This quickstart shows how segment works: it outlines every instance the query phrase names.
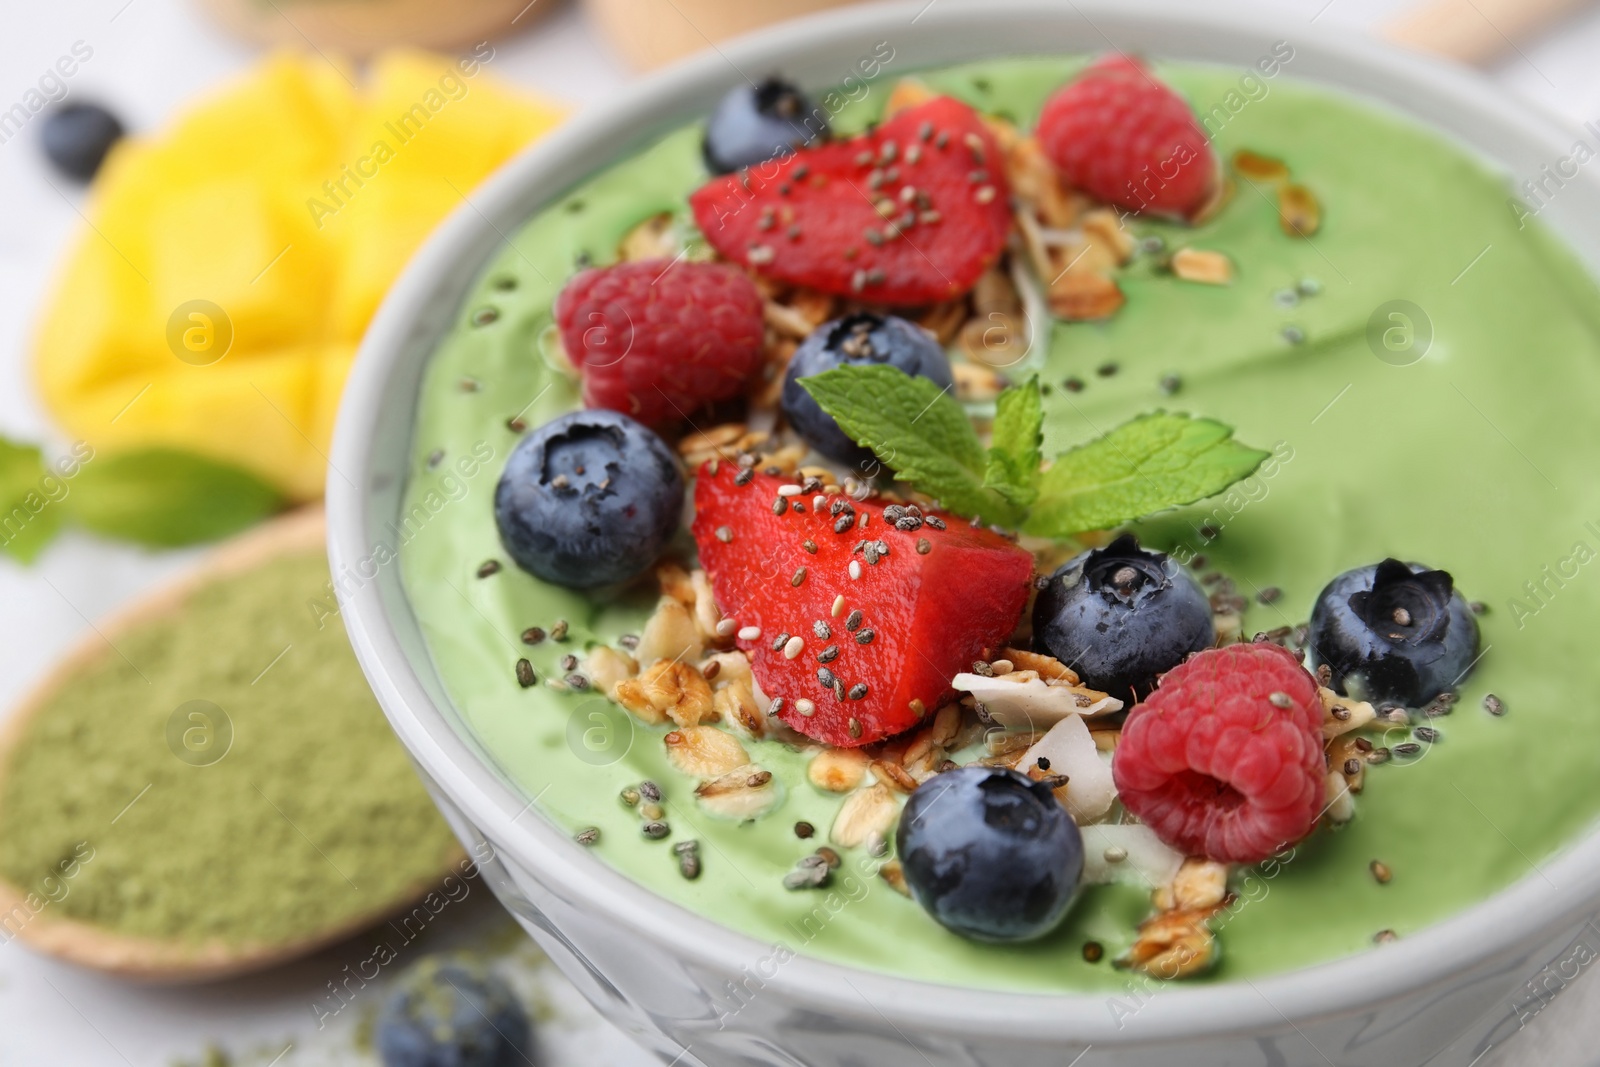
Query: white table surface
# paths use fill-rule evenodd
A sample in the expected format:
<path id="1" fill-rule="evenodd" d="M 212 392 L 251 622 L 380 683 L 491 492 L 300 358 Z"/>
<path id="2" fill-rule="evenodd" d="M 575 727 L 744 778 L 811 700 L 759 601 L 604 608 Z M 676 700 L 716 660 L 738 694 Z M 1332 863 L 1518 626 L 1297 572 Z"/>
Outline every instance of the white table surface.
<path id="1" fill-rule="evenodd" d="M 0 1064 L 124 1064 L 142 1067 L 200 1061 L 209 1045 L 224 1049 L 236 1065 L 375 1064 L 375 1057 L 358 1049 L 353 1025 L 381 999 L 381 985 L 362 992 L 366 1000 L 319 1031 L 309 1003 L 358 954 L 337 949 L 266 975 L 198 989 L 136 988 L 43 959 L 14 944 L 0 945 Z M 108 101 L 135 130 L 155 130 L 188 100 L 252 62 L 256 50 L 222 34 L 182 0 L 8 0 L 0 16 L 0 101 L 10 104 L 77 40 L 91 44 L 95 54 L 70 81 L 72 95 Z M 150 553 L 70 531 L 29 570 L 0 556 L 0 708 L 8 707 L 94 619 L 185 567 L 193 552 Z M 0 146 L 0 434 L 64 445 L 36 401 L 25 369 L 35 309 L 80 222 L 76 208 L 81 196 L 62 182 L 47 182 L 32 129 Z M 498 44 L 494 73 L 580 106 L 604 99 L 628 82 L 630 74 L 576 7 L 569 4 L 519 37 Z M 1515 51 L 1489 72 L 1505 88 L 1578 122 L 1600 117 L 1600 8 Z M 511 966 L 540 1008 L 550 1066 L 633 1067 L 647 1062 L 628 1042 L 598 1019 L 557 973 L 520 953 Z M 1507 1044 L 1488 1052 L 1480 1067 L 1522 1064 L 1568 1067 L 1600 1061 L 1600 982 L 1586 972 Z M 481 944 L 503 932 L 507 920 L 481 887 L 426 935 L 426 948 Z M 1365 27 L 1406 6 L 1404 0 L 1277 0 L 1284 11 L 1318 24 Z"/>

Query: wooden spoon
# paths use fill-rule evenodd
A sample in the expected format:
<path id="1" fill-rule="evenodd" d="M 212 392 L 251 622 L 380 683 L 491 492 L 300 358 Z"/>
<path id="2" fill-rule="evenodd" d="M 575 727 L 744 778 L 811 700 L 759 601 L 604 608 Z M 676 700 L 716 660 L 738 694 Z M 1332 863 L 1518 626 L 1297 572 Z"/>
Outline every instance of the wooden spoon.
<path id="1" fill-rule="evenodd" d="M 264 969 L 326 948 L 411 907 L 467 857 L 454 842 L 440 859 L 437 876 L 422 880 L 369 911 L 291 942 L 245 943 L 171 941 L 127 935 L 63 916 L 47 906 L 21 925 L 16 935 L 38 951 L 87 967 L 142 981 L 176 983 L 214 980 Z M 218 578 L 239 574 L 282 555 L 321 550 L 326 535 L 323 508 L 313 505 L 264 524 L 220 546 L 194 570 L 105 619 L 69 652 L 23 700 L 0 729 L 0 782 L 9 770 L 11 752 L 25 734 L 32 719 L 70 677 L 112 655 L 117 636 L 179 610 L 194 592 Z M 0 921 L 4 921 L 29 894 L 0 877 Z M 10 928 L 0 926 L 0 940 L 9 940 Z"/>
<path id="2" fill-rule="evenodd" d="M 1591 0 L 1431 0 L 1403 14 L 1382 28 L 1383 35 L 1397 43 L 1471 64 L 1484 63 L 1515 47 L 1515 42 L 1536 34 L 1562 17 L 1587 5 Z"/>

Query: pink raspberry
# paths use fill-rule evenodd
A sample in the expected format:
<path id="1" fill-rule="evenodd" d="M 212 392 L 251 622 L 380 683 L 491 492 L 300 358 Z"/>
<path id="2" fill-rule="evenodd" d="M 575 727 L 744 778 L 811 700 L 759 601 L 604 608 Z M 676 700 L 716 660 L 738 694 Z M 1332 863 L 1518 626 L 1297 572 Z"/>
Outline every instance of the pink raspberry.
<path id="1" fill-rule="evenodd" d="M 1191 218 L 1211 197 L 1218 166 L 1207 135 L 1182 97 L 1152 75 L 1141 63 L 1120 55 L 1105 56 L 1049 98 L 1040 114 L 1036 130 L 1042 149 L 1069 183 L 1101 199 L 1134 210 Z"/>
<path id="2" fill-rule="evenodd" d="M 585 405 L 619 411 L 655 428 L 683 422 L 707 405 L 737 396 L 761 360 L 764 335 L 763 301 L 753 282 L 740 269 L 728 264 L 646 260 L 587 270 L 572 278 L 557 297 L 554 313 L 568 357 L 582 376 Z"/>
<path id="3" fill-rule="evenodd" d="M 1317 684 L 1293 654 L 1273 644 L 1250 643 L 1205 650 L 1163 676 L 1154 694 L 1130 712 L 1114 754 L 1113 773 L 1120 800 L 1164 842 L 1187 855 L 1237 863 L 1257 863 L 1309 834 L 1324 806 L 1326 767 Z"/>

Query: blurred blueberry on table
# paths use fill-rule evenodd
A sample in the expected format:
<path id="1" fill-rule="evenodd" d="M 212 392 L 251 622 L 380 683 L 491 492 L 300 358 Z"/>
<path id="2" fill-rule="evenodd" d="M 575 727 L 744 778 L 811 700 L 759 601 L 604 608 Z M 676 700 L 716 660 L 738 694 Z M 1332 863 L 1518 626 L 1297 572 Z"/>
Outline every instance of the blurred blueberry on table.
<path id="1" fill-rule="evenodd" d="M 124 135 L 124 126 L 110 111 L 99 105 L 88 103 L 68 103 L 47 113 L 42 126 L 41 139 L 45 155 L 60 172 L 76 180 L 86 182 L 93 178 L 113 144 Z"/>
<path id="2" fill-rule="evenodd" d="M 519 1001 L 506 983 L 478 964 L 445 956 L 426 956 L 402 976 L 380 1012 L 375 1029 L 375 1042 L 384 1067 L 525 1067 L 539 1062 L 534 1054 L 531 1024 Z"/>
<path id="3" fill-rule="evenodd" d="M 828 127 L 824 111 L 813 106 L 810 100 L 793 85 L 777 77 L 769 77 L 758 84 L 742 84 L 730 90 L 721 100 L 707 122 L 703 153 L 708 167 L 713 173 L 727 173 L 759 164 L 777 156 L 789 154 L 797 147 L 827 139 Z"/>

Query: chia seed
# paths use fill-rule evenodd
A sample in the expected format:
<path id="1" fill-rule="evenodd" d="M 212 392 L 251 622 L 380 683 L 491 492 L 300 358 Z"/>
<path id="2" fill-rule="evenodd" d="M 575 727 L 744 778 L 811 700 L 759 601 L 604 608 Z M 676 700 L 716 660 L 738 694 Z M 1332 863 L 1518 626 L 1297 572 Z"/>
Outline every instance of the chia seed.
<path id="1" fill-rule="evenodd" d="M 816 554 L 818 547 L 814 541 L 808 539 L 802 542 L 802 548 L 810 554 Z"/>
<path id="2" fill-rule="evenodd" d="M 846 619 L 845 624 L 846 629 L 852 632 L 857 631 L 863 623 L 864 619 L 863 612 L 858 609 L 852 611 Z"/>
<path id="3" fill-rule="evenodd" d="M 798 821 L 794 827 L 794 831 L 797 837 L 801 839 L 809 839 L 815 834 L 815 827 L 810 823 L 806 821 Z"/>
<path id="4" fill-rule="evenodd" d="M 1119 366 L 1114 362 L 1109 362 L 1099 366 L 1096 370 L 1096 374 L 1101 377 L 1110 377 L 1115 375 L 1119 371 Z"/>
<path id="5" fill-rule="evenodd" d="M 838 682 L 832 671 L 825 667 L 818 669 L 817 674 L 818 682 L 823 689 L 831 691 Z"/>
<path id="6" fill-rule="evenodd" d="M 1158 384 L 1160 390 L 1164 395 L 1171 396 L 1179 392 L 1181 385 L 1181 378 L 1175 374 L 1170 374 L 1161 378 Z"/>
<path id="7" fill-rule="evenodd" d="M 832 634 L 831 628 L 825 620 L 816 620 L 813 625 L 813 634 L 820 640 L 827 640 L 831 638 Z"/>
<path id="8" fill-rule="evenodd" d="M 648 839 L 657 840 L 665 838 L 670 834 L 670 827 L 665 821 L 655 820 L 642 824 L 641 831 Z"/>
<path id="9" fill-rule="evenodd" d="M 858 682 L 849 689 L 847 696 L 852 700 L 863 700 L 868 694 L 869 688 L 866 682 Z M 859 724 L 856 731 L 851 736 L 859 736 Z"/>
<path id="10" fill-rule="evenodd" d="M 560 665 L 563 672 L 569 672 L 575 670 L 578 664 L 578 660 L 576 656 L 570 653 L 563 656 L 560 662 Z"/>
<path id="11" fill-rule="evenodd" d="M 535 626 L 526 629 L 521 633 L 520 638 L 523 643 L 530 646 L 539 644 L 545 640 L 546 636 L 545 630 L 539 627 Z"/>
<path id="12" fill-rule="evenodd" d="M 1406 742 L 1394 746 L 1392 750 L 1395 756 L 1411 757 L 1422 753 L 1422 745 L 1412 742 Z"/>
<path id="13" fill-rule="evenodd" d="M 753 480 L 754 474 L 753 468 L 746 467 L 740 470 L 734 479 L 734 485 L 742 487 L 747 485 Z"/>
<path id="14" fill-rule="evenodd" d="M 1428 744 L 1433 744 L 1441 739 L 1441 735 L 1436 729 L 1425 726 L 1419 726 L 1414 729 L 1413 734 L 1418 740 Z"/>
<path id="15" fill-rule="evenodd" d="M 836 534 L 842 534 L 847 532 L 853 524 L 854 519 L 852 514 L 841 514 L 836 520 L 834 524 L 833 529 Z"/>
<path id="16" fill-rule="evenodd" d="M 1265 605 L 1274 603 L 1282 597 L 1282 590 L 1278 587 L 1274 586 L 1270 586 L 1258 592 L 1257 597 L 1258 602 Z"/>
<path id="17" fill-rule="evenodd" d="M 655 803 L 661 802 L 663 798 L 663 794 L 659 785 L 650 780 L 643 780 L 638 787 L 641 797 Z"/>
<path id="18" fill-rule="evenodd" d="M 578 691 L 582 691 L 587 690 L 590 686 L 590 680 L 583 674 L 574 672 L 566 675 L 564 679 L 565 683 L 571 688 Z"/>
<path id="19" fill-rule="evenodd" d="M 835 645 L 829 645 L 818 654 L 817 659 L 818 663 L 830 663 L 838 658 L 840 651 L 839 646 Z"/>
<path id="20" fill-rule="evenodd" d="M 575 835 L 574 840 L 581 845 L 588 847 L 597 843 L 600 838 L 600 832 L 599 828 L 590 826 L 580 831 Z"/>
<path id="21" fill-rule="evenodd" d="M 635 787 L 626 787 L 620 791 L 619 797 L 627 807 L 635 807 L 640 803 L 641 797 L 639 790 Z"/>
<path id="22" fill-rule="evenodd" d="M 501 565 L 499 561 L 495 559 L 488 559 L 477 568 L 476 575 L 480 580 L 491 576 L 497 573 L 501 570 Z"/>
<path id="23" fill-rule="evenodd" d="M 551 629 L 550 634 L 551 639 L 559 642 L 563 642 L 567 639 L 569 631 L 569 624 L 567 620 L 563 619 L 558 619 Z"/>
<path id="24" fill-rule="evenodd" d="M 1484 708 L 1492 715 L 1501 716 L 1505 714 L 1505 707 L 1503 701 L 1492 692 L 1484 697 L 1483 704 Z"/>
<path id="25" fill-rule="evenodd" d="M 796 570 L 791 579 L 791 585 L 798 588 L 805 580 L 807 573 L 807 568 L 802 566 Z"/>
<path id="26" fill-rule="evenodd" d="M 857 633 L 855 638 L 858 643 L 864 645 L 870 644 L 875 637 L 875 631 L 869 628 L 861 630 Z"/>
<path id="27" fill-rule="evenodd" d="M 790 635 L 786 633 L 780 633 L 773 642 L 772 646 L 772 651 L 776 652 L 781 651 L 790 639 Z"/>
<path id="28" fill-rule="evenodd" d="M 788 499 L 779 495 L 774 501 L 772 508 L 774 515 L 783 515 L 788 509 Z"/>
<path id="29" fill-rule="evenodd" d="M 673 844 L 673 851 L 677 857 L 680 871 L 685 880 L 694 880 L 698 878 L 701 872 L 701 861 L 699 851 L 699 842 L 695 840 L 688 840 Z"/>
<path id="30" fill-rule="evenodd" d="M 862 725 L 856 717 L 850 717 L 848 724 L 848 732 L 852 739 L 861 738 L 863 730 Z"/>
<path id="31" fill-rule="evenodd" d="M 537 677 L 528 658 L 523 658 L 516 661 L 515 672 L 518 683 L 522 688 L 529 688 L 536 684 Z"/>
<path id="32" fill-rule="evenodd" d="M 937 530 L 943 531 L 947 529 L 946 523 L 941 519 L 936 516 L 927 516 L 924 521 L 929 526 Z"/>

